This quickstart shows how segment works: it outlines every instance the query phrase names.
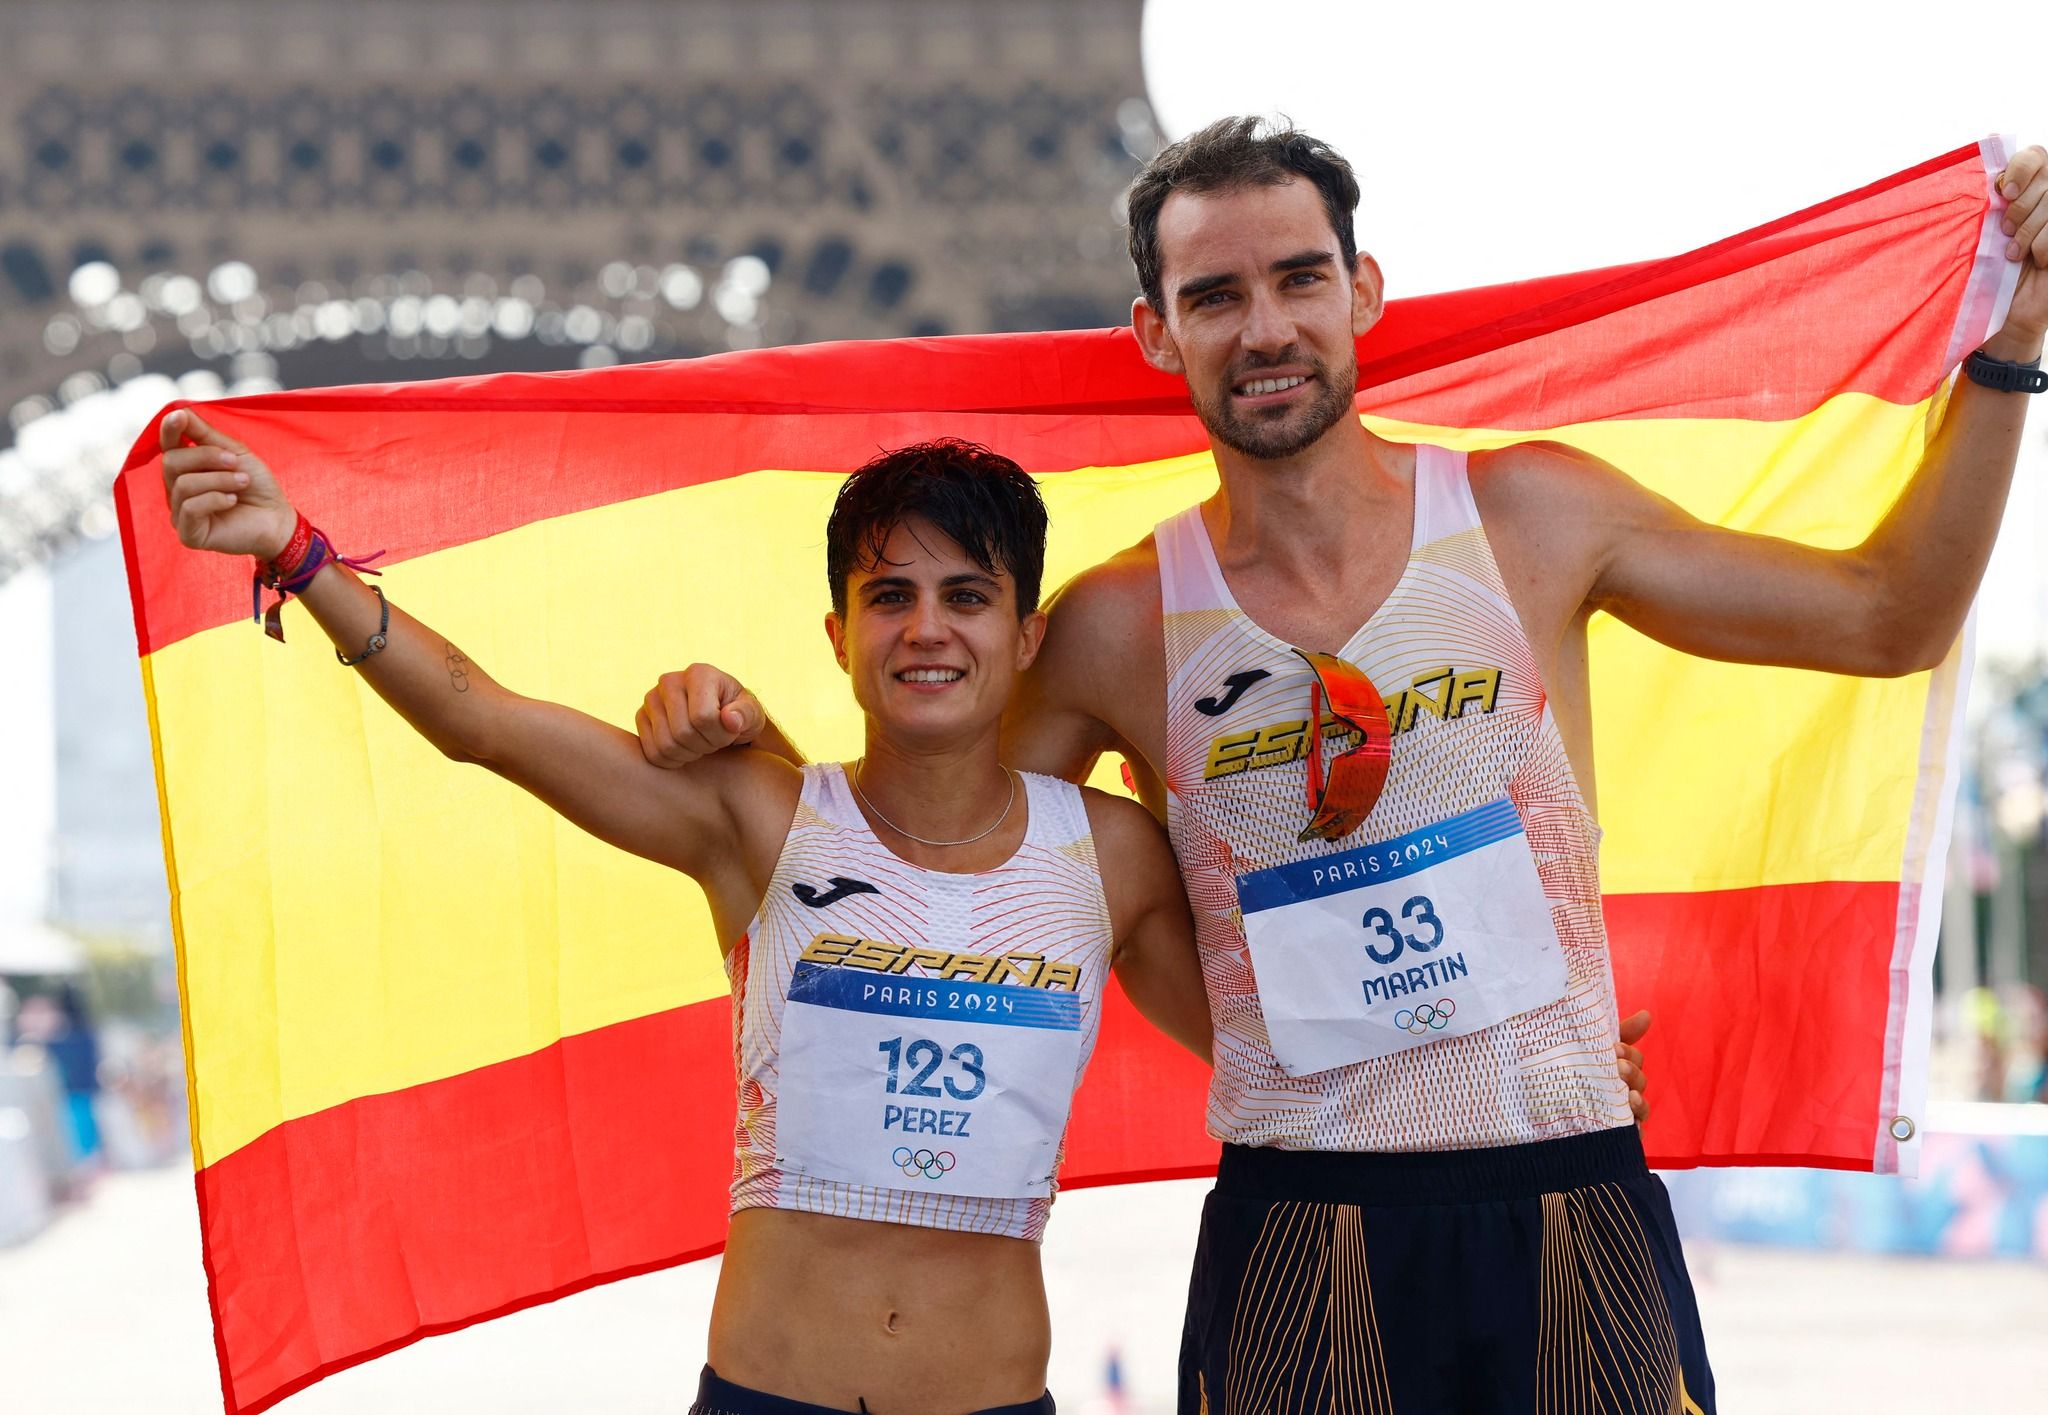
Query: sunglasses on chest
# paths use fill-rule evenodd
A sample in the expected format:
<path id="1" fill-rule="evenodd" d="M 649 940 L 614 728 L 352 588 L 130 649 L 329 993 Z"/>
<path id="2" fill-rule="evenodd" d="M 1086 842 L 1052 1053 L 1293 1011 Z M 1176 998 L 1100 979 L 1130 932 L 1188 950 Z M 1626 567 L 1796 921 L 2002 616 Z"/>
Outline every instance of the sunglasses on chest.
<path id="1" fill-rule="evenodd" d="M 1374 685 L 1359 668 L 1338 656 L 1296 649 L 1296 653 L 1308 663 L 1313 673 L 1307 749 L 1307 803 L 1313 817 L 1298 839 L 1336 841 L 1356 830 L 1382 795 L 1388 773 L 1391 735 L 1386 705 Z M 1327 752 L 1325 734 L 1333 728 L 1345 729 L 1339 736 L 1357 735 L 1355 744 L 1339 751 Z"/>

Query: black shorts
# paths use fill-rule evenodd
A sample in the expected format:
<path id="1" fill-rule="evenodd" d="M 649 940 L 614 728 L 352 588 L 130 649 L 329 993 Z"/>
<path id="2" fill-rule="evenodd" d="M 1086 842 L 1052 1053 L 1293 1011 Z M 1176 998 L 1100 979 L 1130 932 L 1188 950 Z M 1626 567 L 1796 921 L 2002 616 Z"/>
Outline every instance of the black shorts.
<path id="1" fill-rule="evenodd" d="M 765 1393 L 725 1381 L 706 1364 L 701 1374 L 698 1396 L 687 1415 L 843 1415 L 836 1409 Z M 1049 1393 L 1033 1401 L 990 1408 L 970 1415 L 1054 1415 L 1055 1403 Z M 889 1411 L 871 1409 L 864 1401 L 858 1408 L 872 1415 L 892 1415 Z"/>
<path id="2" fill-rule="evenodd" d="M 1712 1415 L 1714 1385 L 1665 1188 L 1646 1168 L 1638 1132 L 1631 1126 L 1559 1140 L 1490 1149 L 1414 1154 L 1349 1154 L 1225 1146 L 1215 1189 L 1205 1203 L 1182 1346 L 1179 1409 L 1185 1415 L 1437 1415 L 1441 1412 L 1555 1412 L 1565 1415 Z"/>

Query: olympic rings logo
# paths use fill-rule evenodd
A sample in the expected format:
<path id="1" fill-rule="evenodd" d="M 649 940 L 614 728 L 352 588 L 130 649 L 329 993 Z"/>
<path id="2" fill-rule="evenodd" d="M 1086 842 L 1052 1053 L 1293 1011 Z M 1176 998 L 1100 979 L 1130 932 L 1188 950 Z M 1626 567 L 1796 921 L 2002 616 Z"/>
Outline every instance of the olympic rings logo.
<path id="1" fill-rule="evenodd" d="M 1394 1024 L 1416 1036 L 1421 1036 L 1432 1030 L 1441 1031 L 1455 1014 L 1456 1009 L 1453 1001 L 1443 997 L 1435 1005 L 1423 1004 L 1411 1009 L 1403 1009 L 1395 1014 Z"/>
<path id="2" fill-rule="evenodd" d="M 907 1147 L 897 1147 L 892 1156 L 892 1162 L 898 1166 L 906 1177 L 923 1177 L 934 1182 L 953 1169 L 957 1162 L 951 1151 L 935 1152 L 925 1149 L 912 1150 Z"/>

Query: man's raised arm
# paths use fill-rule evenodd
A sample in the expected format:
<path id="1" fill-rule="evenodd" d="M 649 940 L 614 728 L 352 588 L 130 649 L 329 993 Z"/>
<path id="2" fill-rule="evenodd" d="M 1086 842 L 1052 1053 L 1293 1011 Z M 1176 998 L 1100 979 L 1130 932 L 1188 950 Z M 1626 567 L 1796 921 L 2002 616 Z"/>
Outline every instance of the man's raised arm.
<path id="1" fill-rule="evenodd" d="M 311 578 L 291 587 L 345 662 L 424 737 L 451 759 L 482 764 L 531 792 L 582 828 L 612 844 L 700 878 L 725 874 L 739 858 L 732 770 L 681 776 L 650 769 L 627 733 L 567 707 L 520 696 L 500 686 L 456 647 L 401 610 L 339 562 L 324 560 L 271 470 L 247 446 L 208 425 L 189 409 L 166 415 L 161 429 L 166 496 L 179 539 L 190 548 L 258 558 L 291 582 L 294 573 Z"/>
<path id="2" fill-rule="evenodd" d="M 1986 387 L 1959 373 L 1937 431 L 1914 475 L 1873 532 L 1853 549 L 1831 551 L 1711 526 L 1589 456 L 1565 449 L 1529 446 L 1491 454 L 1501 472 L 1494 495 L 1515 501 L 1549 547 L 1573 546 L 1588 578 L 1586 601 L 1669 646 L 1704 657 L 1872 676 L 1894 676 L 1932 668 L 1942 660 L 1958 635 L 1993 548 L 2021 443 L 2029 394 Z M 1992 360 L 2020 366 L 2040 359 L 2048 323 L 2048 152 L 2032 146 L 2016 156 L 2002 181 L 2013 197 L 2007 214 L 2008 258 L 2024 263 L 2006 324 L 1981 350 Z"/>

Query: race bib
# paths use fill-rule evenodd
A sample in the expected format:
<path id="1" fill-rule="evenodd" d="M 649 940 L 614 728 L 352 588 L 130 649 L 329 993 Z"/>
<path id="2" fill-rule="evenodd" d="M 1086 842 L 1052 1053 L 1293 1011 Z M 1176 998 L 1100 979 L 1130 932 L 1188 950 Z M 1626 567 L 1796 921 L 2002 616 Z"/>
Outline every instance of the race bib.
<path id="1" fill-rule="evenodd" d="M 1420 830 L 1358 849 L 1242 875 L 1236 885 L 1262 1008 L 1276 1060 L 1289 1075 L 1303 1076 L 1475 1031 L 1562 998 L 1569 985 L 1562 949 L 1519 816 L 1510 800 L 1502 799 Z"/>
<path id="2" fill-rule="evenodd" d="M 784 1014 L 776 1129 L 778 1164 L 793 1172 L 876 1187 L 997 1198 L 1036 1198 L 1050 1194 L 1081 1056 L 1081 998 L 1076 992 L 1015 985 L 904 977 L 801 961 L 794 970 Z"/>

